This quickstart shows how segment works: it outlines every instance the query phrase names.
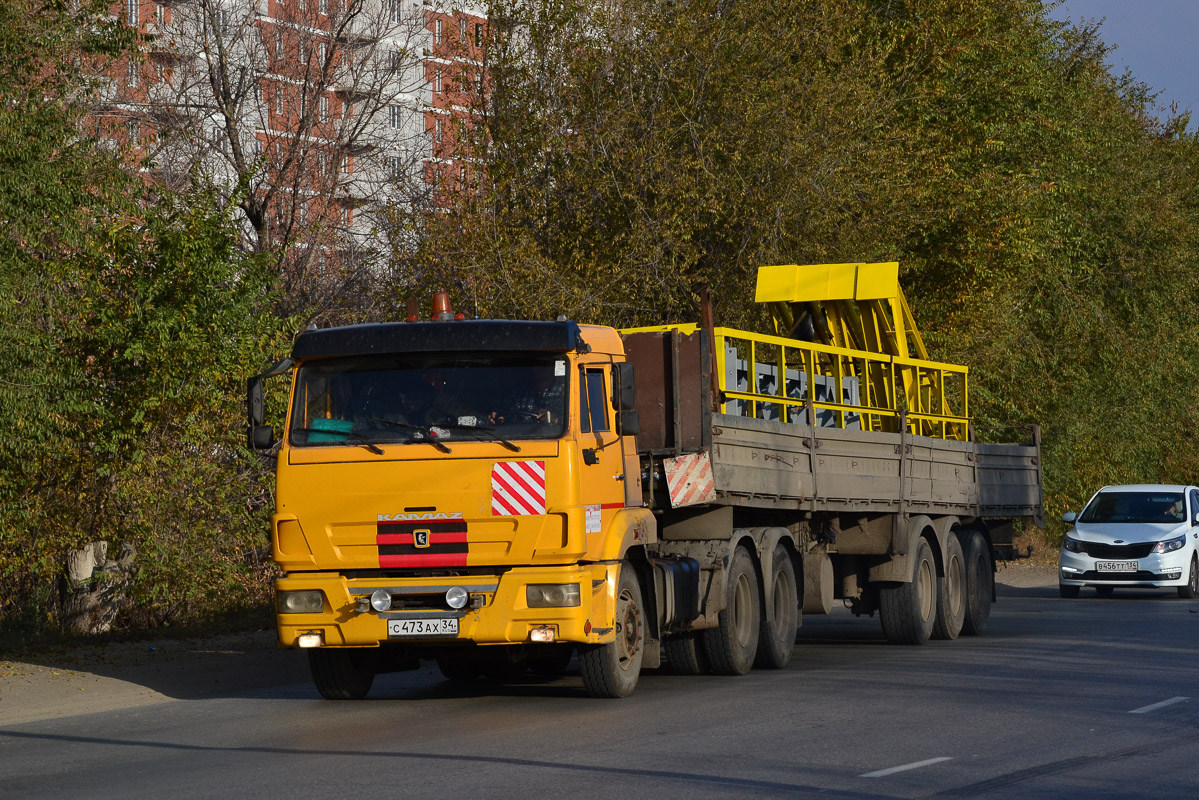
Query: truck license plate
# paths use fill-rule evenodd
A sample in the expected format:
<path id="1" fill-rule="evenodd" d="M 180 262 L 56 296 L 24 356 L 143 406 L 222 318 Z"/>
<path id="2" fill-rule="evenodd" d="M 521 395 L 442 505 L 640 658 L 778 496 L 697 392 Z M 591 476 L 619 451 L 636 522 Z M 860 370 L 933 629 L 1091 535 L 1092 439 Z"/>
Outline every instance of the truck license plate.
<path id="1" fill-rule="evenodd" d="M 1136 572 L 1138 568 L 1138 561 L 1101 561 L 1096 563 L 1096 568 L 1098 572 Z"/>
<path id="2" fill-rule="evenodd" d="M 455 618 L 414 618 L 412 619 L 391 619 L 387 620 L 389 638 L 448 636 L 457 636 L 459 631 L 459 620 Z"/>

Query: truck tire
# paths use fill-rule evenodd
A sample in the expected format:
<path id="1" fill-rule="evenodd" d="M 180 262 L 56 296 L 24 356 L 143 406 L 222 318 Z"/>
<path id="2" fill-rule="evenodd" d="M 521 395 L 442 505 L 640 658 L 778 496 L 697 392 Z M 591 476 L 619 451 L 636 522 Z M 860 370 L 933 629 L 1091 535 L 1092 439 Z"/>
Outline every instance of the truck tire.
<path id="1" fill-rule="evenodd" d="M 322 697 L 331 700 L 358 700 L 366 696 L 374 680 L 378 655 L 375 650 L 359 648 L 333 649 L 318 648 L 308 650 L 310 671 L 315 685 Z"/>
<path id="2" fill-rule="evenodd" d="M 990 617 L 993 593 L 994 579 L 990 549 L 986 538 L 980 531 L 967 531 L 962 541 L 962 545 L 965 558 L 966 592 L 965 617 L 962 632 L 968 635 L 980 635 L 985 631 Z"/>
<path id="3" fill-rule="evenodd" d="M 781 669 L 789 663 L 794 649 L 799 619 L 798 611 L 799 601 L 795 571 L 787 548 L 780 541 L 773 550 L 771 574 L 764 584 L 771 587 L 770 602 L 772 614 L 762 618 L 760 627 L 758 652 L 755 661 L 755 666 L 760 668 Z"/>
<path id="4" fill-rule="evenodd" d="M 940 580 L 937 602 L 937 614 L 932 635 L 932 639 L 952 640 L 957 638 L 963 627 L 965 616 L 965 577 L 964 554 L 957 536 L 951 533 L 946 539 L 946 550 L 944 556 L 944 575 Z"/>
<path id="5" fill-rule="evenodd" d="M 663 646 L 668 664 L 676 674 L 685 675 L 700 675 L 708 672 L 708 664 L 697 634 L 693 633 L 686 633 L 663 639 Z"/>
<path id="6" fill-rule="evenodd" d="M 725 675 L 739 675 L 748 673 L 754 664 L 759 642 L 760 612 L 760 594 L 757 573 L 751 558 L 745 549 L 737 547 L 730 562 L 725 584 L 725 609 L 718 614 L 718 627 L 703 631 L 704 650 L 713 673 Z"/>
<path id="7" fill-rule="evenodd" d="M 880 618 L 884 634 L 888 641 L 897 644 L 924 644 L 930 638 L 936 619 L 938 581 L 932 551 L 928 541 L 921 537 L 912 555 L 912 578 L 910 582 L 886 585 L 880 589 L 879 598 Z"/>
<path id="8" fill-rule="evenodd" d="M 580 648 L 578 656 L 584 687 L 591 697 L 611 698 L 625 697 L 633 692 L 638 680 L 645 649 L 645 613 L 641 589 L 632 565 L 626 560 L 620 566 L 616 613 L 616 639 L 611 643 Z"/>

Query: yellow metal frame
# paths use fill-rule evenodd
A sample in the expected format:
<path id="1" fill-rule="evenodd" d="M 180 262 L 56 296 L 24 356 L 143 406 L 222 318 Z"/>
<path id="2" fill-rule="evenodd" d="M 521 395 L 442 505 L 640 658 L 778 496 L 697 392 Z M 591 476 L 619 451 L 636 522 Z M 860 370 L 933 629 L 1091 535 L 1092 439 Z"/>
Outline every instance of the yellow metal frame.
<path id="1" fill-rule="evenodd" d="M 783 422 L 806 421 L 807 398 L 786 396 L 787 370 L 805 372 L 813 409 L 834 411 L 839 429 L 847 427 L 847 418 L 857 414 L 864 430 L 899 432 L 901 415 L 906 415 L 908 433 L 945 439 L 966 440 L 969 435 L 968 397 L 968 368 L 964 366 L 866 351 L 720 327 L 714 330 L 716 368 L 723 397 L 720 410 L 728 414 L 729 400 L 745 400 L 749 417 L 762 418 L 763 405 L 779 405 Z M 747 364 L 771 364 L 777 368 L 776 393 L 737 390 L 726 385 L 726 344 L 730 342 Z M 851 377 L 859 379 L 860 405 L 814 399 L 817 376 L 833 382 L 836 399 L 845 398 L 844 379 Z M 621 333 L 678 331 L 685 335 L 698 331 L 696 324 L 645 327 L 626 330 Z M 772 350 L 766 361 L 758 358 L 760 350 Z"/>

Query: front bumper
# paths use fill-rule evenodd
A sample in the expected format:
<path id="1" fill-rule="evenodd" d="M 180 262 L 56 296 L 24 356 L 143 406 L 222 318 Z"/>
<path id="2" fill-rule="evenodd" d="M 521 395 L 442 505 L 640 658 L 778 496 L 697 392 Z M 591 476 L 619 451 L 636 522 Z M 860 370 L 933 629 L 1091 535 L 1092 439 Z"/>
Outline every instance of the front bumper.
<path id="1" fill-rule="evenodd" d="M 276 592 L 319 590 L 325 599 L 320 613 L 277 613 L 278 636 L 281 647 L 299 647 L 301 635 L 309 647 L 316 640 L 320 646 L 374 647 L 387 642 L 434 647 L 464 642 L 487 645 L 530 643 L 533 630 L 551 629 L 557 642 L 603 644 L 615 638 L 615 603 L 619 564 L 605 564 L 514 568 L 497 575 L 418 578 L 346 578 L 336 573 L 294 573 L 275 581 Z M 580 606 L 570 607 L 530 608 L 525 598 L 528 584 L 564 584 L 579 583 Z M 458 634 L 448 636 L 388 637 L 389 620 L 431 620 L 457 618 Z M 378 613 L 370 607 L 369 596 L 381 587 L 400 600 L 400 608 Z M 465 588 L 471 597 L 466 608 L 452 611 L 441 600 L 452 585 Z"/>
<path id="2" fill-rule="evenodd" d="M 1059 583 L 1068 586 L 1105 586 L 1151 588 L 1179 587 L 1187 583 L 1191 549 L 1185 548 L 1168 554 L 1153 554 L 1136 560 L 1137 569 L 1133 571 L 1112 572 L 1099 570 L 1098 563 L 1109 559 L 1098 559 L 1085 554 L 1074 553 L 1061 549 L 1059 561 Z"/>

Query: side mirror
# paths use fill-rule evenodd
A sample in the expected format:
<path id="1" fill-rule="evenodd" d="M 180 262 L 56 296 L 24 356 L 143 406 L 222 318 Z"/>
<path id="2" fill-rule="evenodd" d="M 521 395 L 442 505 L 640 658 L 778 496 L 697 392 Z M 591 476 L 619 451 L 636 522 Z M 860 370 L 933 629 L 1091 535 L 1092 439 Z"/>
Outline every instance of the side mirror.
<path id="1" fill-rule="evenodd" d="M 614 364 L 614 404 L 620 412 L 630 412 L 634 410 L 636 397 L 635 386 L 634 367 L 632 363 L 626 362 Z"/>
<path id="2" fill-rule="evenodd" d="M 1077 519 L 1077 514 L 1074 512 L 1068 512 L 1062 515 L 1061 520 L 1066 523 L 1074 523 Z"/>
<path id="3" fill-rule="evenodd" d="M 255 425 L 248 429 L 248 442 L 250 449 L 257 450 L 265 450 L 270 448 L 274 443 L 273 428 L 268 425 Z"/>
<path id="4" fill-rule="evenodd" d="M 1196 512 L 1192 520 L 1192 526 L 1197 525 L 1199 525 L 1199 512 Z"/>
<path id="5" fill-rule="evenodd" d="M 640 425 L 638 412 L 629 410 L 620 412 L 617 417 L 617 422 L 618 434 L 623 436 L 628 435 L 634 436 L 640 434 Z"/>

